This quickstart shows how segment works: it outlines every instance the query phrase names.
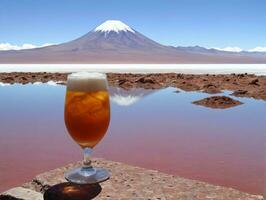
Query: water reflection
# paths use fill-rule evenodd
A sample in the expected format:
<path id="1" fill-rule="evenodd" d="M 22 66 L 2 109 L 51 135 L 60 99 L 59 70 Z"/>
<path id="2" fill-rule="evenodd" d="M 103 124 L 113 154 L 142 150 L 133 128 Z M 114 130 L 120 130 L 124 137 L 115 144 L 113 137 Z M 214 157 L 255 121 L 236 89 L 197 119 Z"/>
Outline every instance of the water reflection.
<path id="1" fill-rule="evenodd" d="M 111 108 L 112 112 L 110 128 L 103 140 L 95 149 L 94 156 L 122 162 L 147 168 L 159 170 L 167 173 L 235 188 L 240 190 L 257 194 L 262 193 L 265 187 L 264 176 L 266 165 L 264 158 L 266 151 L 265 145 L 266 115 L 266 102 L 249 98 L 241 98 L 233 97 L 244 103 L 243 105 L 223 110 L 215 110 L 191 104 L 193 101 L 204 98 L 210 95 L 199 92 L 183 92 L 175 93 L 175 88 L 148 91 L 141 89 L 126 91 L 116 88 L 110 88 L 112 103 Z M 66 131 L 63 119 L 65 86 L 61 85 L 54 87 L 47 84 L 33 85 L 19 85 L 15 84 L 7 87 L 0 87 L 0 168 L 0 191 L 4 190 L 31 180 L 36 174 L 79 160 L 81 156 L 80 148 L 70 139 Z M 14 166 L 21 166 L 15 170 L 14 170 Z M 224 95 L 232 93 L 226 91 Z M 120 105 L 131 105 L 126 107 Z"/>
<path id="2" fill-rule="evenodd" d="M 0 86 L 4 86 L 2 87 L 7 86 L 11 86 L 11 84 L 10 83 L 6 83 L 0 82 Z"/>
<path id="3" fill-rule="evenodd" d="M 122 89 L 124 88 L 109 87 L 110 97 L 111 101 L 116 104 L 120 106 L 130 106 L 134 104 L 143 98 L 151 94 L 160 91 L 158 90 L 147 89 L 139 88 L 133 88 L 128 90 Z"/>

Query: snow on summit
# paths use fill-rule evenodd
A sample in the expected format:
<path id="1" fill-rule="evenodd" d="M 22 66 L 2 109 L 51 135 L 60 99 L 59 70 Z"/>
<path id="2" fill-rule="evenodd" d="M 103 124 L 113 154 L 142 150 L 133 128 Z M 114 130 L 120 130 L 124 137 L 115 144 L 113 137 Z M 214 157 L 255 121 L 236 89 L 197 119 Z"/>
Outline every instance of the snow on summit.
<path id="1" fill-rule="evenodd" d="M 100 25 L 101 26 L 96 27 L 94 31 L 97 32 L 97 31 L 104 32 L 109 32 L 113 31 L 119 33 L 117 32 L 123 31 L 127 32 L 127 31 L 135 33 L 135 31 L 129 27 L 129 26 L 118 20 L 108 20 L 106 21 Z"/>

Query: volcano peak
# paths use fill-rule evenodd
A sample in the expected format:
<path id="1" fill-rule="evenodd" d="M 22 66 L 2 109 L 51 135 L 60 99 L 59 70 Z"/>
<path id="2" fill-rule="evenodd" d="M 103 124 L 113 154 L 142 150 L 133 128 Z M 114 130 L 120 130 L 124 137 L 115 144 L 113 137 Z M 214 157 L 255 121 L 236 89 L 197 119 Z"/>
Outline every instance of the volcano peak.
<path id="1" fill-rule="evenodd" d="M 113 31 L 117 33 L 121 31 L 127 32 L 128 31 L 134 33 L 135 33 L 135 31 L 127 25 L 122 22 L 118 20 L 108 20 L 106 21 L 94 29 L 95 32 L 109 32 Z"/>

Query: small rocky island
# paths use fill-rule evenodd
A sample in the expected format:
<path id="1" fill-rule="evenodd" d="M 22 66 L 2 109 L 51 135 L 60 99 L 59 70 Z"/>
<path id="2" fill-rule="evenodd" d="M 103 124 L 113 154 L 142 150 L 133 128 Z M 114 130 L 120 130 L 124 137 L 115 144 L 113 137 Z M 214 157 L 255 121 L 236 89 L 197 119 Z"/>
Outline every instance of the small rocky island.
<path id="1" fill-rule="evenodd" d="M 211 108 L 218 109 L 224 109 L 232 107 L 243 104 L 243 103 L 237 100 L 232 99 L 232 98 L 225 96 L 212 96 L 200 100 L 194 101 L 193 104 L 199 105 Z"/>

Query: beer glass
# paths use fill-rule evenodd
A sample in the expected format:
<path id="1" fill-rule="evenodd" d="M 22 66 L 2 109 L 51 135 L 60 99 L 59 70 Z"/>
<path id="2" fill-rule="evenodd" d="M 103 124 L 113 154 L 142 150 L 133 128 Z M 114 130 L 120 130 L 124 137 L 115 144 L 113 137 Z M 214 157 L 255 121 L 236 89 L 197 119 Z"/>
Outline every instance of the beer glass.
<path id="1" fill-rule="evenodd" d="M 78 143 L 84 152 L 83 166 L 69 171 L 65 175 L 66 179 L 71 182 L 81 184 L 89 184 L 101 182 L 107 180 L 109 177 L 109 172 L 105 169 L 92 167 L 90 157 L 93 148 L 103 137 L 108 129 L 110 118 L 110 108 L 108 88 L 106 74 L 96 73 L 79 72 L 77 73 L 70 74 L 67 79 L 67 86 L 65 102 L 65 113 L 64 111 L 65 124 L 68 131 L 73 140 Z"/>

